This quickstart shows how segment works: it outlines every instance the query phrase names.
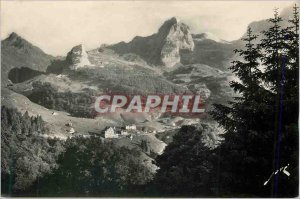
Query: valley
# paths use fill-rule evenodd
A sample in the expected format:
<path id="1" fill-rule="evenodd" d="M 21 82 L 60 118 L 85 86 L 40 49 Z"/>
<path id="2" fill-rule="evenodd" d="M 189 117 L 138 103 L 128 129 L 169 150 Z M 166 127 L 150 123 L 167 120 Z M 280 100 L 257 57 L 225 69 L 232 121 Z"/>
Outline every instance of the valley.
<path id="1" fill-rule="evenodd" d="M 288 1 L 264 2 L 154 1 L 73 1 L 41 1 L 1 1 L 1 196 L 6 197 L 141 197 L 218 198 L 271 197 L 297 197 L 299 193 L 299 98 L 299 5 Z"/>
<path id="2" fill-rule="evenodd" d="M 225 103 L 232 98 L 233 93 L 228 84 L 232 75 L 227 69 L 235 46 L 229 42 L 217 39 L 211 35 L 193 35 L 186 24 L 181 23 L 174 17 L 164 23 L 156 34 L 146 37 L 136 37 L 129 43 L 120 43 L 113 45 L 103 45 L 96 49 L 86 51 L 83 45 L 74 46 L 65 57 L 57 58 L 47 55 L 14 32 L 4 41 L 2 46 L 4 66 L 1 91 L 2 95 L 1 102 L 3 106 L 16 109 L 23 114 L 27 111 L 30 116 L 41 116 L 49 130 L 43 137 L 65 139 L 78 136 L 89 137 L 93 136 L 106 142 L 112 142 L 118 147 L 136 148 L 143 153 L 142 160 L 154 173 L 157 168 L 153 162 L 153 158 L 162 153 L 165 147 L 180 128 L 185 125 L 192 125 L 204 132 L 203 140 L 208 147 L 214 148 L 220 141 L 219 135 L 222 131 L 208 113 L 213 103 Z M 157 94 L 161 95 L 184 94 L 199 94 L 205 105 L 206 112 L 196 117 L 191 117 L 187 115 L 172 115 L 154 111 L 147 113 L 137 113 L 127 112 L 121 108 L 115 113 L 96 114 L 94 107 L 95 98 L 101 94 L 114 93 L 128 95 L 142 95 Z M 108 128 L 123 128 L 127 125 L 136 125 L 139 131 L 124 137 L 106 138 L 100 135 Z M 4 60 L 11 60 L 5 52 L 15 50 L 20 58 L 14 63 Z M 146 153 L 140 143 L 145 143 L 148 148 Z M 35 67 L 37 63 L 40 67 Z"/>

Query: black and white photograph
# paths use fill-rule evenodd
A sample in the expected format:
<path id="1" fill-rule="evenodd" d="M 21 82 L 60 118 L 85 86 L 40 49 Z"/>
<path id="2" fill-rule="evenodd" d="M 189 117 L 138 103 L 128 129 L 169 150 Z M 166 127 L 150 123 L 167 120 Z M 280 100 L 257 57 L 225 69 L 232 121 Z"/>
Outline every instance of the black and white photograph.
<path id="1" fill-rule="evenodd" d="M 273 0 L 259 1 L 242 0 L 228 1 L 189 0 L 173 1 L 146 0 L 142 1 L 122 0 L 1 0 L 0 24 L 1 42 L 1 198 L 20 197 L 41 198 L 45 197 L 130 198 L 299 198 L 299 2 L 290 0 L 282 1 Z"/>

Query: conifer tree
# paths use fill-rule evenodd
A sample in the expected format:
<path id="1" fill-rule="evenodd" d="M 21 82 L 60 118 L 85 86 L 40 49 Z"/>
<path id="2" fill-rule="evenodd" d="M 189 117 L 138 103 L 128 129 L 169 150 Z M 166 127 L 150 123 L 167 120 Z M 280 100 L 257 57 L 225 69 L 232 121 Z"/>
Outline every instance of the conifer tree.
<path id="1" fill-rule="evenodd" d="M 231 86 L 238 95 L 234 101 L 230 102 L 228 106 L 219 104 L 215 104 L 215 108 L 212 112 L 213 117 L 225 128 L 224 141 L 218 148 L 219 157 L 218 162 L 214 165 L 220 165 L 219 170 L 220 174 L 217 186 L 221 194 L 235 194 L 242 193 L 250 195 L 256 192 L 262 186 L 258 184 L 263 181 L 263 176 L 269 174 L 266 168 L 270 168 L 272 157 L 266 156 L 265 153 L 272 153 L 272 143 L 263 143 L 265 138 L 272 139 L 272 133 L 264 133 L 268 128 L 268 121 L 272 118 L 268 114 L 271 110 L 265 100 L 270 92 L 264 88 L 262 84 L 262 78 L 263 74 L 259 68 L 262 55 L 259 46 L 253 44 L 258 36 L 252 34 L 250 27 L 247 32 L 247 37 L 242 39 L 245 43 L 245 48 L 240 50 L 235 51 L 242 59 L 234 62 L 231 68 L 230 68 L 240 81 L 234 81 L 230 83 Z M 262 147 L 268 147 L 265 149 Z"/>
<path id="2" fill-rule="evenodd" d="M 275 9 L 274 13 L 274 17 L 268 20 L 271 24 L 271 27 L 269 29 L 262 32 L 265 37 L 262 40 L 260 45 L 264 51 L 264 55 L 262 59 L 263 64 L 265 68 L 265 72 L 263 77 L 266 85 L 265 86 L 269 89 L 275 93 L 279 93 L 280 88 L 281 68 L 280 66 L 282 61 L 282 53 L 284 52 L 286 44 L 285 43 L 285 33 L 284 29 L 282 29 L 281 25 L 282 19 L 278 13 L 278 9 Z"/>
<path id="3" fill-rule="evenodd" d="M 224 142 L 218 148 L 219 153 L 218 164 L 218 170 L 220 174 L 218 185 L 222 194 L 245 194 L 255 196 L 296 196 L 298 187 L 298 163 L 298 133 L 296 121 L 298 117 L 298 99 L 294 96 L 298 96 L 298 76 L 298 66 L 297 59 L 299 48 L 296 39 L 298 36 L 298 12 L 296 6 L 294 8 L 294 18 L 290 20 L 291 26 L 285 29 L 281 27 L 281 19 L 278 14 L 277 10 L 275 10 L 274 18 L 268 19 L 272 26 L 267 30 L 263 31 L 264 37 L 258 46 L 254 46 L 253 43 L 255 36 L 251 35 L 251 30 L 248 30 L 246 41 L 245 50 L 235 50 L 243 60 L 241 61 L 234 61 L 231 68 L 240 81 L 232 82 L 231 87 L 236 91 L 239 96 L 232 102 L 230 102 L 228 106 L 217 104 L 212 112 L 213 117 L 225 128 Z M 293 177 L 289 177 L 280 173 L 276 174 L 266 186 L 262 185 L 268 176 L 285 165 L 289 165 Z"/>
<path id="4" fill-rule="evenodd" d="M 294 155 L 298 153 L 298 142 L 292 141 L 293 140 L 298 140 L 297 123 L 299 111 L 298 110 L 298 89 L 299 58 L 298 27 L 299 23 L 298 10 L 296 4 L 293 9 L 293 19 L 289 20 L 290 24 L 287 28 L 281 28 L 281 23 L 282 19 L 278 16 L 277 10 L 275 10 L 274 18 L 270 19 L 272 26 L 267 30 L 263 32 L 265 37 L 260 44 L 264 51 L 264 56 L 262 60 L 262 63 L 265 68 L 264 76 L 263 76 L 266 87 L 270 89 L 272 92 L 268 99 L 270 106 L 273 106 L 274 119 L 273 120 L 274 127 L 269 129 L 274 131 L 273 162 L 273 171 L 279 170 L 283 166 L 289 164 L 295 176 L 298 172 L 296 168 L 298 167 L 298 155 Z M 295 188 L 298 180 L 285 179 L 283 175 L 276 175 L 271 184 L 271 192 L 274 197 L 285 193 L 288 186 Z M 291 192 L 295 193 L 295 189 Z"/>
<path id="5" fill-rule="evenodd" d="M 299 72 L 298 74 L 299 68 L 299 13 L 298 8 L 296 3 L 293 8 L 293 18 L 289 20 L 289 26 L 285 30 L 285 55 L 286 59 L 285 74 L 284 73 L 285 78 L 284 87 L 285 93 L 284 98 L 285 108 L 291 109 L 286 111 L 292 112 L 291 110 L 298 110 L 298 101 L 299 79 Z M 288 117 L 293 120 L 290 122 L 297 122 L 298 112 L 294 111 L 295 115 Z"/>
<path id="6" fill-rule="evenodd" d="M 259 58 L 261 58 L 261 56 L 260 49 L 253 44 L 254 40 L 258 39 L 257 38 L 257 35 L 253 35 L 252 32 L 251 28 L 249 27 L 247 31 L 247 37 L 242 39 L 242 40 L 247 43 L 245 44 L 246 50 L 235 50 L 235 51 L 238 55 L 243 57 L 245 62 L 239 61 L 233 61 L 233 65 L 230 68 L 239 78 L 242 82 L 240 83 L 235 81 L 231 83 L 231 84 L 235 91 L 237 91 L 241 93 L 243 93 L 244 97 L 248 98 L 249 97 L 253 94 L 257 86 L 259 86 L 261 74 L 261 72 L 258 68 L 259 64 Z"/>

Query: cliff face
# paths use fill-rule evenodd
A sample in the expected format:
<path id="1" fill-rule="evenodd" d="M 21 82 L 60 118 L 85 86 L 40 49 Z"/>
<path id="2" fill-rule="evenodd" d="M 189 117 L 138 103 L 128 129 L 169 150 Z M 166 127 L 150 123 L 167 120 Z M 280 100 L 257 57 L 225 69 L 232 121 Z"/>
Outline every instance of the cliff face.
<path id="1" fill-rule="evenodd" d="M 237 46 L 235 43 L 229 42 L 219 38 L 211 33 L 191 34 L 190 28 L 185 24 L 179 21 L 177 18 L 173 17 L 162 24 L 157 33 L 147 37 L 136 37 L 131 41 L 127 43 L 123 42 L 106 47 L 114 50 L 118 55 L 134 54 L 145 61 L 150 65 L 155 66 L 162 66 L 171 68 L 179 64 L 187 65 L 190 64 L 206 64 L 219 69 L 227 69 L 234 54 L 233 51 Z"/>
<path id="2" fill-rule="evenodd" d="M 147 37 L 135 37 L 130 43 L 121 42 L 117 44 L 107 47 L 113 49 L 116 53 L 121 54 L 135 53 L 145 60 L 148 64 L 153 65 L 163 65 L 169 67 L 173 66 L 180 62 L 180 50 L 185 50 L 192 51 L 194 48 L 194 43 L 188 26 L 183 23 L 179 22 L 178 18 L 171 18 L 165 22 L 159 29 L 157 33 Z"/>
<path id="3" fill-rule="evenodd" d="M 87 53 L 85 50 L 84 46 L 82 44 L 74 47 L 73 47 L 71 51 L 67 54 L 66 61 L 70 64 L 70 68 L 71 70 L 75 70 L 82 67 L 86 66 L 90 66 L 92 64 L 89 61 Z"/>
<path id="4" fill-rule="evenodd" d="M 180 62 L 180 50 L 194 51 L 194 44 L 193 39 L 188 26 L 184 24 L 179 22 L 176 18 L 172 18 L 171 20 L 172 22 L 172 26 L 171 26 L 167 35 L 165 39 L 165 42 L 162 48 L 161 53 L 161 60 L 164 65 L 168 67 L 171 67 L 175 65 Z"/>

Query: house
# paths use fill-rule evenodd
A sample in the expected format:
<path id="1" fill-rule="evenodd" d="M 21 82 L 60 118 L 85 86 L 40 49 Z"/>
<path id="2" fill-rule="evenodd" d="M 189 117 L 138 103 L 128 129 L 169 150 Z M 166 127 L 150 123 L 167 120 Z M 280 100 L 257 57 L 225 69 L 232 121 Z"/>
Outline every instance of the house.
<path id="1" fill-rule="evenodd" d="M 120 134 L 125 136 L 128 135 L 128 132 L 123 130 L 122 129 L 120 133 L 122 133 Z"/>
<path id="2" fill-rule="evenodd" d="M 105 138 L 117 138 L 120 136 L 114 131 L 116 130 L 112 127 L 110 127 L 105 130 L 104 131 L 104 135 L 103 133 L 104 137 Z"/>
<path id="3" fill-rule="evenodd" d="M 131 125 L 126 125 L 125 128 L 127 130 L 136 130 L 136 128 L 137 130 L 136 125 L 133 125 L 129 126 Z"/>

